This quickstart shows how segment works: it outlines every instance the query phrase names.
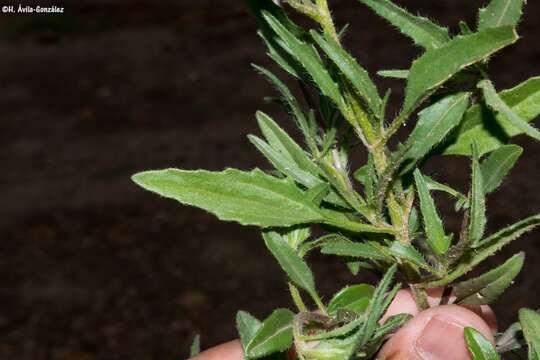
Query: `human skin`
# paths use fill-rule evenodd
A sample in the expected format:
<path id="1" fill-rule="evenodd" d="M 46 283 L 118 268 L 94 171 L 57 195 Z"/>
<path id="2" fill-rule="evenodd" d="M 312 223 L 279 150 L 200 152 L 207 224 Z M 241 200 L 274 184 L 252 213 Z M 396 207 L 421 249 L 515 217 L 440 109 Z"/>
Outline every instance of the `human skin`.
<path id="1" fill-rule="evenodd" d="M 467 307 L 455 305 L 439 305 L 442 289 L 434 289 L 429 292 L 428 301 L 432 307 L 423 311 L 419 310 L 409 290 L 400 290 L 383 318 L 382 322 L 390 316 L 401 313 L 409 313 L 415 317 L 411 320 L 385 343 L 378 355 L 386 360 L 467 360 L 471 359 L 464 339 L 463 332 L 464 327 L 473 327 L 479 331 L 492 342 L 494 342 L 493 334 L 496 330 L 496 322 L 494 314 L 488 306 L 474 307 Z M 244 360 L 244 355 L 238 339 L 209 349 L 190 360 Z"/>

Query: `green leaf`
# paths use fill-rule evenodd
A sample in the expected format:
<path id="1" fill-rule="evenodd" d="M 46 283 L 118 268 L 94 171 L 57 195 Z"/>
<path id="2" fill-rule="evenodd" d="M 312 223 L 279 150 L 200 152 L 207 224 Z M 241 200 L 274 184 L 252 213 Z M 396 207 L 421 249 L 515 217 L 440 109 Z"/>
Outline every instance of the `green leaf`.
<path id="1" fill-rule="evenodd" d="M 359 168 L 353 173 L 353 177 L 363 185 L 365 197 L 367 198 L 368 202 L 372 203 L 374 200 L 374 192 L 376 185 L 377 179 L 375 165 L 373 160 L 373 156 L 369 153 L 367 164 Z"/>
<path id="2" fill-rule="evenodd" d="M 496 119 L 491 111 L 481 104 L 478 104 L 473 106 L 467 111 L 461 124 L 455 135 L 454 140 L 450 142 L 443 151 L 443 155 L 470 155 L 472 141 L 478 144 L 480 156 L 494 150 L 504 145 L 508 138 L 518 135 L 522 132 L 510 124 L 504 114 L 497 114 Z M 505 90 L 499 93 L 499 97 L 511 108 L 513 112 L 528 122 L 534 120 L 540 113 L 540 77 L 533 77 L 520 84 L 513 88 Z"/>
<path id="3" fill-rule="evenodd" d="M 369 181 L 370 183 L 369 174 L 369 166 L 370 165 L 366 164 L 355 170 L 353 174 L 353 178 L 364 185 L 366 185 Z"/>
<path id="4" fill-rule="evenodd" d="M 409 74 L 409 70 L 381 70 L 377 72 L 377 76 L 378 75 L 382 77 L 398 79 L 407 79 L 407 78 Z"/>
<path id="5" fill-rule="evenodd" d="M 524 150 L 519 145 L 505 145 L 492 152 L 487 159 L 482 162 L 481 167 L 482 177 L 484 181 L 484 190 L 486 194 L 492 192 L 498 188 L 502 182 L 504 178 L 509 172 Z"/>
<path id="6" fill-rule="evenodd" d="M 267 115 L 261 112 L 257 112 L 256 116 L 260 128 L 268 143 L 253 135 L 249 135 L 248 138 L 271 163 L 278 170 L 308 188 L 319 187 L 327 183 L 317 177 L 320 171 L 317 165 L 313 162 L 302 148 L 271 118 Z M 332 188 L 330 192 L 325 196 L 324 200 L 335 205 L 346 207 L 348 206 Z"/>
<path id="7" fill-rule="evenodd" d="M 247 172 L 234 169 L 230 169 L 220 172 L 213 172 L 201 170 L 193 171 L 173 169 L 150 171 L 139 173 L 133 176 L 133 181 L 142 187 L 165 197 L 174 199 L 184 204 L 195 206 L 211 212 L 221 219 L 236 221 L 245 225 L 255 225 L 263 227 L 278 226 L 282 227 L 305 223 L 320 222 L 323 218 L 315 205 L 306 200 L 305 193 L 296 187 L 292 182 L 270 176 L 258 170 Z"/>
<path id="8" fill-rule="evenodd" d="M 242 345 L 245 351 L 247 346 L 261 326 L 261 322 L 257 319 L 248 313 L 243 311 L 238 311 L 236 317 L 236 326 L 239 333 L 240 338 Z"/>
<path id="9" fill-rule="evenodd" d="M 423 256 L 414 246 L 410 244 L 406 244 L 395 241 L 389 249 L 389 251 L 398 257 L 406 260 L 414 264 L 423 268 L 429 267 L 425 260 Z"/>
<path id="10" fill-rule="evenodd" d="M 539 358 L 540 354 L 540 315 L 535 311 L 528 309 L 524 308 L 519 310 L 519 318 L 525 339 L 527 343 L 529 356 L 528 358 L 531 360 Z"/>
<path id="11" fill-rule="evenodd" d="M 312 295 L 316 295 L 315 284 L 312 272 L 308 266 L 300 256 L 295 251 L 276 231 L 263 232 L 263 237 L 266 245 L 277 260 L 282 268 L 287 274 L 293 283 L 299 287 L 305 290 Z"/>
<path id="12" fill-rule="evenodd" d="M 540 225 L 540 213 L 517 222 L 499 231 L 480 242 L 475 250 L 468 253 L 454 268 L 447 276 L 442 279 L 423 284 L 422 286 L 426 288 L 431 288 L 448 284 L 470 271 L 487 258 L 495 253 L 514 240 L 518 238 L 525 233 Z"/>
<path id="13" fill-rule="evenodd" d="M 409 137 L 405 146 L 409 147 L 404 156 L 405 159 L 417 161 L 421 159 L 428 154 L 431 149 L 442 141 L 460 122 L 469 104 L 470 93 L 462 92 L 446 96 L 432 105 L 424 109 L 418 114 L 419 118 L 416 126 Z"/>
<path id="14" fill-rule="evenodd" d="M 488 246 L 495 245 L 501 243 L 506 243 L 518 238 L 525 233 L 533 229 L 540 224 L 540 214 L 537 214 L 524 219 L 517 222 L 507 227 L 506 227 L 485 239 L 479 244 L 482 246 Z"/>
<path id="15" fill-rule="evenodd" d="M 412 315 L 405 313 L 394 315 L 386 320 L 383 325 L 379 326 L 379 327 L 373 335 L 373 339 L 379 339 L 384 337 L 395 330 L 403 325 L 412 318 Z"/>
<path id="16" fill-rule="evenodd" d="M 281 41 L 274 39 L 273 35 L 263 31 L 259 31 L 258 34 L 261 38 L 265 44 L 268 50 L 268 56 L 285 71 L 295 78 L 302 80 L 304 79 L 304 75 L 302 66 L 285 50 L 283 45 Z"/>
<path id="17" fill-rule="evenodd" d="M 466 67 L 484 59 L 499 50 L 517 41 L 518 37 L 514 29 L 510 27 L 503 27 L 501 28 L 487 29 L 470 35 L 458 36 L 439 48 L 426 51 L 420 58 L 414 61 L 409 73 L 406 90 L 406 94 L 403 113 L 410 113 L 426 96 L 430 92 L 448 80 L 454 75 Z"/>
<path id="18" fill-rule="evenodd" d="M 301 170 L 293 160 L 282 153 L 276 150 L 263 140 L 253 135 L 248 135 L 249 140 L 269 161 L 275 168 L 277 170 L 286 176 L 290 177 L 300 184 L 307 186 L 313 186 L 313 184 L 322 184 L 322 181 L 321 181 L 311 174 Z"/>
<path id="19" fill-rule="evenodd" d="M 283 9 L 272 2 L 267 0 L 247 0 L 250 11 L 256 19 L 260 30 L 258 33 L 265 43 L 268 49 L 268 55 L 280 66 L 287 72 L 298 79 L 304 79 L 304 74 L 301 66 L 288 52 L 282 41 L 277 37 L 275 33 L 268 25 L 266 21 L 263 17 L 263 12 L 268 12 L 272 14 L 291 32 L 297 36 L 301 36 L 303 30 L 298 27 L 288 18 Z"/>
<path id="20" fill-rule="evenodd" d="M 446 235 L 443 226 L 442 222 L 437 212 L 434 201 L 430 194 L 426 183 L 422 175 L 417 168 L 414 173 L 414 176 L 420 201 L 420 208 L 423 220 L 427 243 L 436 254 L 443 255 L 449 248 L 451 241 L 451 237 Z"/>
<path id="21" fill-rule="evenodd" d="M 310 159 L 306 153 L 284 130 L 280 128 L 278 124 L 267 115 L 261 112 L 257 112 L 256 116 L 260 128 L 268 142 L 273 148 L 295 163 L 297 167 L 307 173 L 312 175 L 312 177 L 306 180 L 305 186 L 314 186 L 321 182 L 314 176 L 321 172 L 320 171 L 316 164 Z"/>
<path id="22" fill-rule="evenodd" d="M 456 302 L 460 304 L 469 305 L 481 305 L 488 304 L 496 300 L 512 283 L 523 267 L 524 257 L 524 253 L 519 253 L 508 260 L 503 264 L 492 270 L 480 276 L 460 283 L 454 286 L 453 293 L 456 297 Z"/>
<path id="23" fill-rule="evenodd" d="M 405 35 L 410 37 L 416 44 L 425 48 L 438 48 L 450 40 L 448 33 L 448 29 L 439 26 L 426 18 L 413 15 L 404 9 L 399 7 L 389 0 L 361 0 L 359 1 L 371 8 L 375 12 L 396 27 Z"/>
<path id="24" fill-rule="evenodd" d="M 460 192 L 445 184 L 439 182 L 428 176 L 424 175 L 423 176 L 427 186 L 430 191 L 441 191 L 446 193 L 455 198 L 459 202 L 463 203 L 467 203 L 468 201 L 467 197 Z"/>
<path id="25" fill-rule="evenodd" d="M 321 249 L 321 253 L 326 254 L 342 256 L 355 257 L 363 258 L 371 260 L 388 260 L 388 257 L 380 251 L 375 247 L 367 243 L 361 243 L 341 240 L 323 245 Z"/>
<path id="26" fill-rule="evenodd" d="M 469 327 L 465 327 L 464 332 L 465 339 L 468 346 L 469 352 L 471 353 L 473 360 L 501 360 L 495 348 L 491 342 L 483 336 L 480 332 L 473 328 Z"/>
<path id="27" fill-rule="evenodd" d="M 523 6 L 526 0 L 492 0 L 488 6 L 479 10 L 478 27 L 479 30 L 504 26 L 511 26 L 516 27 L 521 17 Z"/>
<path id="28" fill-rule="evenodd" d="M 359 333 L 357 342 L 356 343 L 356 349 L 362 348 L 372 337 L 376 330 L 378 322 L 387 309 L 399 289 L 400 285 L 398 284 L 389 292 L 389 288 L 392 282 L 398 266 L 394 263 L 387 271 L 379 283 L 373 294 L 366 312 L 368 315 Z"/>
<path id="29" fill-rule="evenodd" d="M 198 334 L 195 336 L 190 348 L 190 357 L 193 357 L 197 355 L 201 352 L 200 345 L 200 335 Z"/>
<path id="30" fill-rule="evenodd" d="M 359 314 L 363 313 L 366 309 L 369 303 L 369 301 L 374 291 L 374 287 L 366 284 L 359 284 L 345 287 L 335 294 L 328 304 L 327 309 L 329 313 L 333 313 L 340 309 L 344 309 L 353 311 Z"/>
<path id="31" fill-rule="evenodd" d="M 311 233 L 310 226 L 303 226 L 301 225 L 290 228 L 283 232 L 283 237 L 286 241 L 293 249 L 297 250 L 300 245 L 309 238 Z"/>
<path id="32" fill-rule="evenodd" d="M 249 343 L 246 348 L 246 354 L 248 358 L 260 358 L 276 352 L 280 352 L 286 350 L 292 345 L 293 337 L 292 323 L 295 315 L 289 310 L 285 309 L 277 309 L 263 322 Z"/>
<path id="33" fill-rule="evenodd" d="M 299 39 L 284 26 L 274 16 L 267 12 L 263 12 L 263 16 L 270 26 L 283 41 L 291 54 L 296 60 L 300 62 L 306 71 L 317 85 L 323 94 L 334 101 L 337 105 L 341 105 L 343 101 L 339 88 L 328 72 L 322 61 L 313 46 Z"/>
<path id="34" fill-rule="evenodd" d="M 329 331 L 324 331 L 317 334 L 313 335 L 302 336 L 303 340 L 312 341 L 322 340 L 331 338 L 342 337 L 348 334 L 352 331 L 359 327 L 359 325 L 363 322 L 363 318 L 358 317 L 342 326 L 333 329 Z"/>
<path id="35" fill-rule="evenodd" d="M 286 105 L 288 110 L 297 124 L 298 128 L 301 130 L 309 145 L 315 148 L 315 145 L 310 138 L 310 132 L 307 119 L 300 105 L 287 86 L 276 76 L 268 70 L 260 66 L 252 64 L 256 71 L 268 79 L 268 80 L 279 92 L 283 101 Z"/>
<path id="36" fill-rule="evenodd" d="M 472 186 L 470 194 L 470 220 L 468 236 L 473 246 L 479 242 L 484 234 L 486 223 L 486 217 L 485 194 L 481 169 L 480 167 L 478 151 L 475 143 L 473 143 L 472 172 Z"/>
<path id="37" fill-rule="evenodd" d="M 414 238 L 420 227 L 419 216 L 417 209 L 413 207 L 410 214 L 408 225 L 408 231 L 410 235 L 411 238 Z"/>
<path id="38" fill-rule="evenodd" d="M 362 232 L 371 233 L 385 233 L 392 234 L 394 229 L 387 227 L 380 227 L 364 223 L 359 222 L 356 220 L 352 220 L 347 217 L 345 213 L 328 209 L 319 209 L 325 218 L 324 223 L 329 225 L 343 229 L 348 231 L 362 233 Z"/>
<path id="39" fill-rule="evenodd" d="M 522 340 L 521 342 L 522 334 L 522 330 L 520 322 L 515 322 L 507 328 L 504 332 L 497 334 L 496 341 L 496 348 L 499 353 L 503 353 L 517 350 L 522 348 Z"/>
<path id="40" fill-rule="evenodd" d="M 524 119 L 523 119 L 512 110 L 501 98 L 497 93 L 492 83 L 488 80 L 479 81 L 478 87 L 482 89 L 485 101 L 488 106 L 496 112 L 504 115 L 508 123 L 520 131 L 533 138 L 540 141 L 540 131 L 531 125 Z"/>
<path id="41" fill-rule="evenodd" d="M 368 106 L 373 114 L 379 115 L 382 101 L 375 85 L 370 78 L 366 70 L 359 65 L 356 60 L 335 41 L 328 36 L 323 37 L 317 31 L 311 30 L 311 35 L 315 41 L 319 46 L 352 84 L 356 92 Z"/>

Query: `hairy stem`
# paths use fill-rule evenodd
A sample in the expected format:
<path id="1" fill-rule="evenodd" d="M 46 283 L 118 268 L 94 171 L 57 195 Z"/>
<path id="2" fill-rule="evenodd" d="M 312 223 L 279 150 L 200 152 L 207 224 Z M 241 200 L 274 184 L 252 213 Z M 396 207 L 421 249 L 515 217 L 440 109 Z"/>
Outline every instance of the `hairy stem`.
<path id="1" fill-rule="evenodd" d="M 410 287 L 411 289 L 416 303 L 422 311 L 423 310 L 430 308 L 428 300 L 427 292 L 423 289 L 411 284 Z"/>

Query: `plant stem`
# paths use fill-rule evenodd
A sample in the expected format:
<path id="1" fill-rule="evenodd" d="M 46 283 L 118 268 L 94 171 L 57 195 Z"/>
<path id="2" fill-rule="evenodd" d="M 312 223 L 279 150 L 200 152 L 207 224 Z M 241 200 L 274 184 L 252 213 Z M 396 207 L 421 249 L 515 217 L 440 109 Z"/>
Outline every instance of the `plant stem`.
<path id="1" fill-rule="evenodd" d="M 416 285 L 411 284 L 410 287 L 412 291 L 413 295 L 413 296 L 418 307 L 422 310 L 428 309 L 430 307 L 429 304 L 427 294 L 425 290 L 416 286 Z"/>
<path id="2" fill-rule="evenodd" d="M 321 19 L 319 22 L 324 32 L 325 32 L 332 36 L 334 40 L 340 43 L 340 40 L 334 24 L 331 15 L 327 2 L 327 0 L 316 0 L 316 4 L 320 13 Z"/>
<path id="3" fill-rule="evenodd" d="M 314 294 L 310 294 L 313 300 L 323 315 L 327 315 L 327 310 L 321 299 L 317 293 L 312 293 Z"/>
<path id="4" fill-rule="evenodd" d="M 300 312 L 306 312 L 307 308 L 301 297 L 300 293 L 296 287 L 290 281 L 288 284 L 290 293 L 293 300 L 293 301 Z"/>

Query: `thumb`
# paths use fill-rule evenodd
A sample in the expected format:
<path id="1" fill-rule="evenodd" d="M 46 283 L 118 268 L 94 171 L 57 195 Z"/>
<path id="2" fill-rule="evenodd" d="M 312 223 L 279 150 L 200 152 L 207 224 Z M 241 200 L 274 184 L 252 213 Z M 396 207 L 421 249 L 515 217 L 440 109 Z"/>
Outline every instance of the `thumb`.
<path id="1" fill-rule="evenodd" d="M 493 343 L 494 339 L 491 329 L 483 319 L 473 311 L 457 305 L 444 305 L 430 308 L 420 313 L 395 334 L 383 347 L 378 356 L 388 360 L 467 360 L 471 359 L 465 340 L 463 332 L 465 327 L 472 327 L 479 331 Z"/>
<path id="2" fill-rule="evenodd" d="M 242 347 L 238 340 L 234 340 L 220 345 L 205 351 L 198 355 L 188 360 L 244 360 L 244 355 Z"/>

